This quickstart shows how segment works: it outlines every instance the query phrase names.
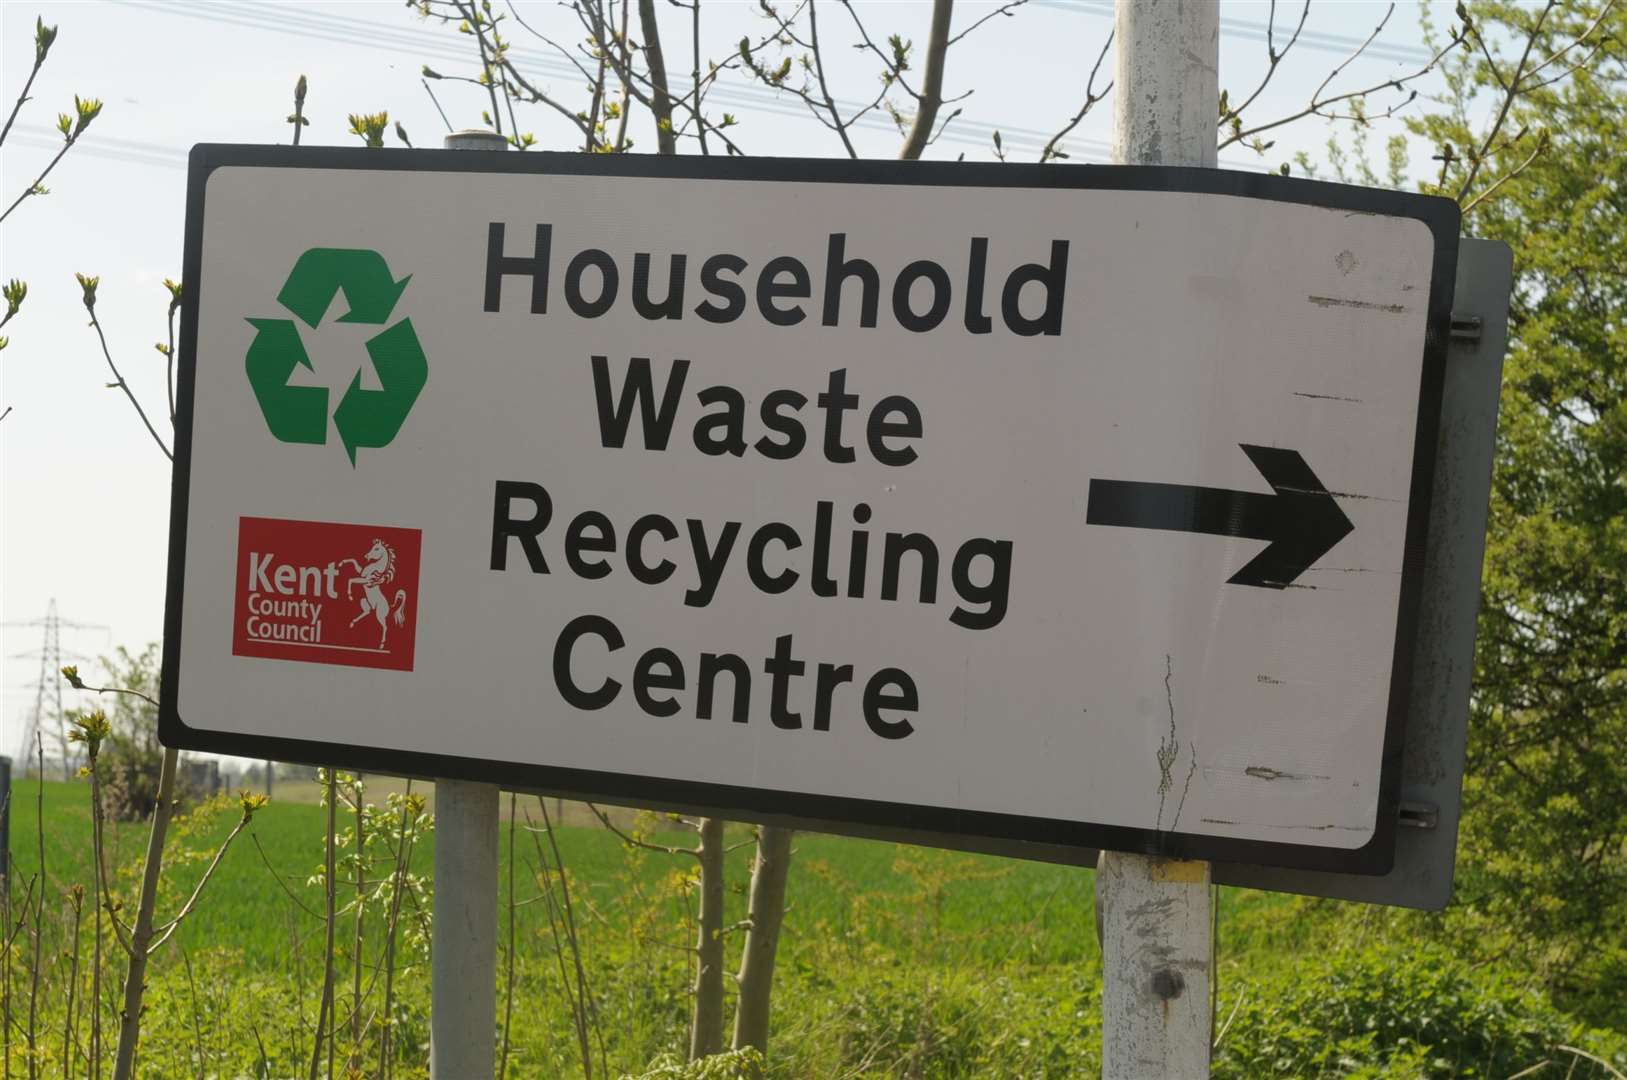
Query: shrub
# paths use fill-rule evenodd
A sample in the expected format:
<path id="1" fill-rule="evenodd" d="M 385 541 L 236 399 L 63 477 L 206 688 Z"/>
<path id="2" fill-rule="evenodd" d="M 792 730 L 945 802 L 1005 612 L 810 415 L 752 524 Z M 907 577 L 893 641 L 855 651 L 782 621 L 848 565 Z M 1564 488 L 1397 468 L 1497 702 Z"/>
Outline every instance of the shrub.
<path id="1" fill-rule="evenodd" d="M 1475 967 L 1440 948 L 1406 949 L 1389 946 L 1358 951 L 1350 949 L 1300 958 L 1294 966 L 1267 980 L 1239 988 L 1247 997 L 1225 1034 L 1212 1073 L 1219 1078 L 1353 1076 L 1393 1076 L 1454 1078 L 1509 1077 L 1544 1060 L 1577 1064 L 1573 1078 L 1608 1075 L 1601 1068 L 1558 1048 L 1563 1044 L 1581 1047 L 1618 1065 L 1627 1065 L 1627 1038 L 1582 1026 L 1556 1009 L 1540 989 L 1508 972 Z"/>
<path id="2" fill-rule="evenodd" d="M 646 1071 L 636 1076 L 625 1073 L 621 1080 L 752 1080 L 761 1074 L 763 1063 L 762 1055 L 752 1047 L 740 1050 L 721 1053 L 686 1063 L 673 1054 L 663 1055 L 652 1062 Z"/>

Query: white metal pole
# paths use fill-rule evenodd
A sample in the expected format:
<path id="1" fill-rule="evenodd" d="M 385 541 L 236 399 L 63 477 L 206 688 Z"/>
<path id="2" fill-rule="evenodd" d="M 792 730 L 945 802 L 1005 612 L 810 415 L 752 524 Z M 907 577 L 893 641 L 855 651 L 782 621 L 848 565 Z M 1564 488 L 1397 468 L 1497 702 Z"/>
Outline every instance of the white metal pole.
<path id="1" fill-rule="evenodd" d="M 434 913 L 432 931 L 432 990 L 430 1072 L 432 1080 L 489 1080 L 493 1077 L 496 1051 L 496 980 L 498 875 L 499 788 L 493 784 L 442 779 L 436 782 L 435 805 Z M 445 135 L 445 149 L 503 150 L 507 141 L 495 132 L 474 130 Z"/>
<path id="2" fill-rule="evenodd" d="M 1212 1025 L 1209 985 L 1212 964 L 1210 864 L 1104 851 L 1096 881 L 1103 950 L 1103 1080 L 1142 1080 L 1148 1076 L 1182 1080 L 1209 1075 Z M 1214 167 L 1217 159 L 1218 81 L 1218 0 L 1116 0 L 1114 158 L 1118 164 Z"/>
<path id="3" fill-rule="evenodd" d="M 432 952 L 431 1073 L 432 1080 L 489 1080 L 494 1074 L 496 1035 L 496 982 L 499 790 L 496 785 L 439 779 L 436 784 L 435 893 Z"/>
<path id="4" fill-rule="evenodd" d="M 1117 164 L 1215 167 L 1217 162 L 1219 85 L 1218 80 L 1218 5 L 1215 0 L 1116 0 L 1116 56 L 1113 154 Z"/>

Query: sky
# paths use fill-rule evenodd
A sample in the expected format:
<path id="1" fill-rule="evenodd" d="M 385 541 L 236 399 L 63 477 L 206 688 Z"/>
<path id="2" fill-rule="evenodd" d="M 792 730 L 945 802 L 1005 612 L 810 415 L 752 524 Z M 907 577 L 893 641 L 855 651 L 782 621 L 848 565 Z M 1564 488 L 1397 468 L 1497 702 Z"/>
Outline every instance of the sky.
<path id="1" fill-rule="evenodd" d="M 114 363 L 168 442 L 165 362 L 153 344 L 167 339 L 165 278 L 180 278 L 187 152 L 197 142 L 286 143 L 293 84 L 301 73 L 309 78 L 304 144 L 353 145 L 346 114 L 387 110 L 418 146 L 436 146 L 447 126 L 480 127 L 484 92 L 443 79 L 427 94 L 419 71 L 470 72 L 470 37 L 419 17 L 397 0 L 328 3 L 131 0 L 61 4 L 0 0 L 0 97 L 8 112 L 29 73 L 36 16 L 59 28 L 57 41 L 0 153 L 0 192 L 9 206 L 61 145 L 53 123 L 76 95 L 103 99 L 104 111 L 46 182 L 50 194 L 28 200 L 0 226 L 0 278 L 27 280 L 29 292 L 0 363 L 0 472 L 0 653 L 5 659 L 0 715 L 0 754 L 16 755 L 36 695 L 43 616 L 54 599 L 65 621 L 61 644 L 89 670 L 117 644 L 136 649 L 162 635 L 171 468 L 112 377 L 81 304 L 75 271 L 101 276 L 97 309 Z M 990 160 L 997 129 L 1008 160 L 1029 161 L 1080 106 L 1086 76 L 1112 28 L 1112 0 L 1029 0 L 1008 17 L 994 18 L 954 47 L 947 63 L 946 94 L 972 92 L 928 158 Z M 1389 5 L 1361 0 L 1313 3 L 1300 38 L 1250 112 L 1260 120 L 1296 113 L 1325 76 L 1369 36 Z M 709 99 L 714 118 L 728 110 L 742 122 L 731 134 L 752 155 L 832 156 L 843 148 L 792 96 L 727 76 Z M 1238 102 L 1265 74 L 1268 2 L 1223 2 L 1220 82 Z M 1353 89 L 1411 72 L 1426 59 L 1416 4 L 1402 3 L 1368 52 L 1346 66 L 1333 87 Z M 853 42 L 833 3 L 823 29 L 833 94 L 844 102 L 873 96 L 877 69 Z M 1263 158 L 1236 146 L 1222 153 L 1220 167 L 1261 170 L 1292 160 L 1297 150 L 1323 160 L 1329 125 L 1313 117 L 1272 132 L 1278 143 Z M 765 26 L 754 2 L 712 0 L 704 8 L 702 54 L 720 60 Z M 560 56 L 511 22 L 517 67 L 574 106 L 580 86 Z M 855 1 L 873 36 L 926 37 L 927 0 Z M 1072 162 L 1106 162 L 1113 102 L 1109 96 L 1062 143 Z M 517 2 L 511 10 L 534 28 L 568 42 L 582 37 L 559 4 Z M 691 63 L 686 13 L 662 3 L 663 27 L 675 83 Z M 571 149 L 565 123 L 533 107 L 518 118 L 543 149 Z M 855 130 L 855 143 L 865 156 L 893 156 L 901 140 L 884 117 Z M 953 29 L 957 34 L 999 5 L 960 0 Z M 1278 49 L 1291 33 L 1300 9 L 1286 2 L 1276 10 Z M 654 149 L 654 129 L 639 116 L 635 149 Z M 1414 172 L 1427 167 L 1427 148 L 1412 148 Z M 1112 78 L 1109 54 L 1096 87 Z"/>

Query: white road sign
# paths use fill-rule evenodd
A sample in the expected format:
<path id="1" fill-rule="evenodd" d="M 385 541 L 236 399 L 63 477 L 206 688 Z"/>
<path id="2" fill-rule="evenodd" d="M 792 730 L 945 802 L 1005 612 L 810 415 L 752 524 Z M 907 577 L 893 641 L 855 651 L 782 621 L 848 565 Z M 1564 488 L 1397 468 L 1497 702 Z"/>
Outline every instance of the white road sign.
<path id="1" fill-rule="evenodd" d="M 162 733 L 170 745 L 684 805 L 1271 864 L 1375 872 L 1387 866 L 1458 220 L 1449 201 L 1293 180 L 1199 170 L 631 158 L 198 146 L 192 160 Z"/>

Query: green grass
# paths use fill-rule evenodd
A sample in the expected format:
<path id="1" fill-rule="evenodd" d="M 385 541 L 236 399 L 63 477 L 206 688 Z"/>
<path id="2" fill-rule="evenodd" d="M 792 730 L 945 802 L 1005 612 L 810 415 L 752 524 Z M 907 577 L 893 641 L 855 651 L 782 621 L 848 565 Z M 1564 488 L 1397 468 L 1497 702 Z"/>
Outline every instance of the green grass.
<path id="1" fill-rule="evenodd" d="M 818 933 L 834 940 L 862 940 L 895 948 L 919 942 L 929 948 L 915 960 L 948 964 L 999 964 L 1011 959 L 1044 964 L 1091 964 L 1097 962 L 1092 870 L 919 848 L 878 841 L 804 834 L 796 838 L 789 891 L 797 916 L 787 924 L 786 934 Z M 286 960 L 292 902 L 277 879 L 310 909 L 322 907 L 321 871 L 326 810 L 316 804 L 274 801 L 262 809 L 225 859 L 180 940 L 191 947 L 230 941 L 251 965 Z M 631 867 L 647 889 L 689 861 L 647 855 L 631 860 L 623 842 L 602 827 L 566 826 L 558 829 L 562 857 L 596 906 L 614 907 Z M 87 785 L 48 781 L 44 784 L 45 846 L 48 874 L 55 882 L 90 881 L 90 824 Z M 37 866 L 38 781 L 20 780 L 13 787 L 12 843 L 16 880 L 25 880 Z M 1263 907 L 1280 908 L 1288 900 L 1274 895 L 1223 890 L 1222 916 L 1246 936 L 1230 945 L 1248 952 L 1252 938 L 1274 926 L 1271 920 L 1236 920 Z M 146 825 L 109 825 L 111 864 L 132 873 L 147 841 Z M 522 884 L 536 865 L 535 847 L 524 827 L 526 813 L 535 825 L 542 823 L 534 797 L 521 797 L 515 840 Z M 729 894 L 729 922 L 743 918 L 751 852 L 746 843 L 729 854 L 729 879 L 742 886 Z M 235 806 L 220 811 L 183 846 L 194 853 L 213 851 L 235 824 Z M 165 872 L 170 911 L 189 893 L 205 868 L 201 860 L 174 865 Z M 414 848 L 413 869 L 427 878 L 432 875 L 434 835 Z M 692 844 L 692 836 L 678 830 L 650 837 L 661 844 Z M 507 833 L 500 846 L 499 881 L 507 881 Z M 750 838 L 746 828 L 731 826 L 730 844 Z M 341 812 L 339 830 L 351 825 Z"/>
<path id="2" fill-rule="evenodd" d="M 1075 1076 L 1099 1069 L 1100 975 L 1090 870 L 803 833 L 796 838 L 776 988 L 770 1073 L 785 1078 L 860 1077 Z M 1220 1075 L 1452 1076 L 1536 1061 L 1549 1045 L 1568 1040 L 1627 1055 L 1619 1035 L 1583 1031 L 1524 986 L 1450 955 L 1396 948 L 1397 919 L 1382 923 L 1370 942 L 1350 941 L 1348 907 L 1227 888 L 1221 891 L 1221 1016 L 1241 998 L 1240 1018 L 1216 1067 Z M 294 798 L 264 806 L 227 854 L 191 917 L 153 963 L 144 1031 L 145 1077 L 304 1074 L 322 977 L 324 807 Z M 604 827 L 572 824 L 556 830 L 570 880 L 594 1017 L 595 1070 L 620 1076 L 685 1045 L 690 999 L 694 862 L 682 857 L 630 850 Z M 22 896 L 45 848 L 45 931 L 41 944 L 48 1061 L 60 1043 L 64 973 L 72 955 L 70 885 L 91 883 L 89 789 L 81 783 L 18 781 L 12 803 L 13 897 Z M 561 967 L 537 879 L 539 807 L 523 798 L 515 828 L 515 980 L 510 1077 L 551 1077 L 580 1072 Z M 167 858 L 159 922 L 177 912 L 239 815 L 235 800 L 223 800 L 177 820 Z M 423 949 L 402 941 L 393 1021 L 407 1076 L 421 1076 L 427 1040 L 428 978 Z M 109 826 L 110 869 L 129 918 L 147 826 Z M 751 852 L 748 829 L 730 826 L 728 923 L 744 918 Z M 363 974 L 370 1016 L 381 996 L 371 974 L 381 953 L 383 912 L 376 903 L 366 909 Z M 339 998 L 350 1000 L 354 922 L 345 914 L 338 925 Z M 415 847 L 411 868 L 428 883 L 433 864 L 433 834 Z M 118 963 L 104 980 L 107 1023 L 116 1023 Z M 14 948 L 14 991 L 21 986 L 30 943 L 25 933 Z M 507 905 L 500 921 L 500 984 L 506 972 Z M 507 886 L 509 833 L 504 825 L 499 882 Z M 686 832 L 650 836 L 663 844 L 694 843 Z M 726 947 L 730 969 L 738 963 L 739 937 Z M 340 904 L 355 895 L 340 871 Z M 78 943 L 86 956 L 92 941 L 87 924 Z"/>

